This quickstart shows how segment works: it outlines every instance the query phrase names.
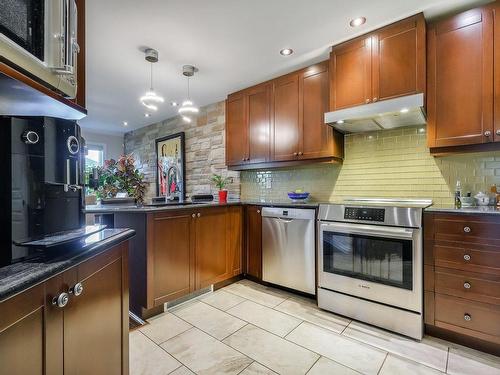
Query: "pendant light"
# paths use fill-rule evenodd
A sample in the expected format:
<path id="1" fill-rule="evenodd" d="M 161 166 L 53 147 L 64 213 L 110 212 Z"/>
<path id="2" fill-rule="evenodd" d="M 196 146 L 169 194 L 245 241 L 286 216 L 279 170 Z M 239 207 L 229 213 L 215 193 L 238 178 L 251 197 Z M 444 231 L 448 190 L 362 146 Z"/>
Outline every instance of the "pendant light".
<path id="1" fill-rule="evenodd" d="M 190 77 L 194 76 L 194 73 L 198 71 L 198 69 L 191 65 L 183 65 L 183 75 L 187 77 L 187 99 L 183 101 L 182 106 L 178 109 L 178 113 L 182 116 L 182 118 L 187 124 L 192 122 L 191 116 L 197 114 L 199 110 L 193 103 L 190 98 Z"/>
<path id="2" fill-rule="evenodd" d="M 158 62 L 158 51 L 149 48 L 145 50 L 145 60 L 150 63 L 150 90 L 147 92 L 139 99 L 143 106 L 144 106 L 150 110 L 157 111 L 158 109 L 158 104 L 164 102 L 164 98 L 155 93 L 153 86 L 153 63 Z"/>

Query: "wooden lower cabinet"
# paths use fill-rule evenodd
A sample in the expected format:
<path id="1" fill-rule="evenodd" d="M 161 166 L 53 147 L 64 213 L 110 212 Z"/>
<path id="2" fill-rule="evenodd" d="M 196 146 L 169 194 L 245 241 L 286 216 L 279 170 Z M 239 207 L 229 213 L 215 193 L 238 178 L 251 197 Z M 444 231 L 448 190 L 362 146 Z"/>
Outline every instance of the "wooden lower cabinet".
<path id="1" fill-rule="evenodd" d="M 424 290 L 424 318 L 427 333 L 495 354 L 500 356 L 500 262 L 500 246 L 496 246 L 500 221 L 500 217 L 493 215 L 467 215 L 443 213 L 425 213 L 424 218 Z"/>
<path id="2" fill-rule="evenodd" d="M 83 262 L 44 282 L 4 301 L 0 302 L 0 353 L 1 373 L 10 374 L 128 374 L 128 267 L 127 263 L 128 243 L 122 243 L 109 250 Z M 54 306 L 51 301 L 61 293 L 70 293 L 69 302 L 64 308 Z M 69 291 L 78 283 L 83 285 L 83 292 L 77 296 Z"/>
<path id="3" fill-rule="evenodd" d="M 243 206 L 216 206 L 196 209 L 195 208 L 167 211 L 149 214 L 147 220 L 147 304 L 146 309 L 160 307 L 165 303 L 187 295 L 197 290 L 228 279 L 242 273 Z"/>
<path id="4" fill-rule="evenodd" d="M 148 301 L 151 306 L 156 306 L 188 294 L 194 290 L 194 233 L 192 212 L 188 210 L 152 214 L 148 218 L 148 249 Z"/>
<path id="5" fill-rule="evenodd" d="M 226 206 L 201 210 L 196 214 L 195 225 L 195 240 L 196 284 L 197 289 L 203 288 L 223 280 L 228 277 L 228 247 L 229 223 L 227 210 Z"/>
<path id="6" fill-rule="evenodd" d="M 262 227 L 261 206 L 248 206 L 245 208 L 246 212 L 246 238 L 245 255 L 246 265 L 245 273 L 258 279 L 262 279 Z"/>

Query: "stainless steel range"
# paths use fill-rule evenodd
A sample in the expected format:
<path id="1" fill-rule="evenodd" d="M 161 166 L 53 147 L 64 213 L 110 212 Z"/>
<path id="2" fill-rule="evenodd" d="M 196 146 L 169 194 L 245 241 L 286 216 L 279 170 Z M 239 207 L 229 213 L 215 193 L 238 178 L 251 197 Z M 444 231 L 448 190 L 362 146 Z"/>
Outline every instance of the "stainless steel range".
<path id="1" fill-rule="evenodd" d="M 423 256 L 422 233 L 422 209 L 432 204 L 432 200 L 378 199 L 350 199 L 338 204 L 320 204 L 318 220 L 318 307 L 418 339 L 423 337 Z"/>

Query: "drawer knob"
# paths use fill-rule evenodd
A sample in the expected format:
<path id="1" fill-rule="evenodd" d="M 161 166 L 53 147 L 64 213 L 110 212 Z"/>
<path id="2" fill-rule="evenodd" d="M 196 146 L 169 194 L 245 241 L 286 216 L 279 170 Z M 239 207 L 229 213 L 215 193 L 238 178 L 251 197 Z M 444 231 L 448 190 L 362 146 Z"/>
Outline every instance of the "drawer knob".
<path id="1" fill-rule="evenodd" d="M 201 213 L 197 213 L 197 216 L 198 218 L 201 217 Z"/>
<path id="2" fill-rule="evenodd" d="M 191 218 L 195 218 L 196 216 L 196 214 L 194 212 L 191 216 L 193 217 Z"/>
<path id="3" fill-rule="evenodd" d="M 469 261 L 471 260 L 471 256 L 469 254 L 465 254 L 463 257 L 463 258 L 465 261 Z"/>
<path id="4" fill-rule="evenodd" d="M 490 137 L 492 133 L 490 132 L 492 131 L 488 130 L 484 132 L 484 136 L 486 137 Z"/>
<path id="5" fill-rule="evenodd" d="M 74 294 L 74 296 L 80 296 L 83 292 L 84 288 L 82 283 L 80 282 L 76 284 L 75 285 L 74 287 L 70 289 L 70 293 Z"/>
<path id="6" fill-rule="evenodd" d="M 463 285 L 465 289 L 469 289 L 471 288 L 471 284 L 469 282 L 465 282 Z"/>
<path id="7" fill-rule="evenodd" d="M 465 226 L 463 229 L 463 230 L 465 233 L 469 233 L 471 232 L 471 228 L 469 226 Z"/>
<path id="8" fill-rule="evenodd" d="M 255 211 L 258 213 L 256 214 L 260 214 L 260 210 Z"/>
<path id="9" fill-rule="evenodd" d="M 464 314 L 464 320 L 467 321 L 471 321 L 472 318 L 470 314 Z"/>
<path id="10" fill-rule="evenodd" d="M 69 294 L 65 292 L 63 292 L 58 296 L 53 298 L 52 303 L 55 307 L 56 306 L 60 308 L 63 308 L 68 304 L 69 300 Z"/>

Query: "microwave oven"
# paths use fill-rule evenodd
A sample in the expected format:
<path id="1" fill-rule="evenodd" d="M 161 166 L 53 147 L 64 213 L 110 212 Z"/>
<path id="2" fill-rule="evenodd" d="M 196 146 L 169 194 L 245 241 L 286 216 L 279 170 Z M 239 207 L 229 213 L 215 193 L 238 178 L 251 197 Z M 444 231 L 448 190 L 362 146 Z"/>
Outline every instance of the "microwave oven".
<path id="1" fill-rule="evenodd" d="M 7 64 L 68 98 L 75 98 L 77 89 L 77 55 L 79 51 L 77 40 L 77 6 L 75 0 L 11 0 L 1 1 L 0 24 L 0 61 Z"/>

